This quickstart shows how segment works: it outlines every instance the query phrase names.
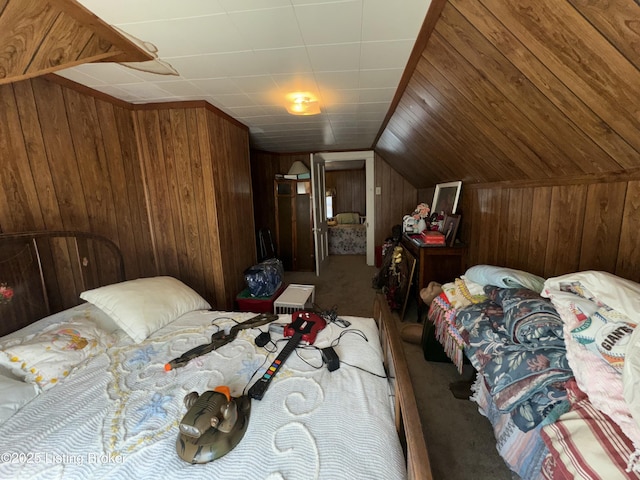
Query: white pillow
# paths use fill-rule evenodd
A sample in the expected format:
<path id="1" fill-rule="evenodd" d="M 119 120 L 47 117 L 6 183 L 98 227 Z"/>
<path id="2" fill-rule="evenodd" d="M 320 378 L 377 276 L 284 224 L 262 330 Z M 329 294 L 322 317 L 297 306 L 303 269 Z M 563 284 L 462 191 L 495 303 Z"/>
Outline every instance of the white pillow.
<path id="1" fill-rule="evenodd" d="M 0 374 L 0 423 L 4 422 L 23 406 L 38 395 L 39 390 L 37 385 L 30 383 L 26 383 L 17 379 Z"/>
<path id="2" fill-rule="evenodd" d="M 81 298 L 95 305 L 109 315 L 121 329 L 125 331 L 136 343 L 140 343 L 150 335 L 182 315 L 195 310 L 206 310 L 211 308 L 209 304 L 192 289 L 173 277 L 161 276 L 160 277 L 142 278 L 110 285 L 86 291 L 80 294 Z"/>
<path id="3" fill-rule="evenodd" d="M 509 268 L 490 265 L 477 265 L 468 269 L 465 273 L 465 278 L 482 285 L 491 285 L 504 288 L 526 288 L 534 291 L 539 294 L 542 290 L 544 285 L 545 279 L 536 275 L 523 271 Z"/>
<path id="4" fill-rule="evenodd" d="M 27 337 L 21 341 L 15 340 L 4 345 L 0 355 L 0 364 L 10 370 L 13 375 L 30 383 L 35 383 L 44 389 L 50 388 L 72 372 L 77 366 L 88 358 L 103 352 L 111 346 L 112 337 L 92 322 L 74 319 L 68 322 L 55 324 L 35 335 Z"/>

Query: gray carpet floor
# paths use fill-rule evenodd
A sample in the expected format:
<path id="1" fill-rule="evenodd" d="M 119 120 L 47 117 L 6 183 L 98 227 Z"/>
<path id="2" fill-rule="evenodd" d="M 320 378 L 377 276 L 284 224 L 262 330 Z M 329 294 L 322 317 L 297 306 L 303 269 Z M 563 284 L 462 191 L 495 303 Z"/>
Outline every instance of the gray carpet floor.
<path id="1" fill-rule="evenodd" d="M 511 480 L 518 477 L 508 469 L 496 451 L 493 432 L 487 419 L 478 412 L 477 405 L 472 401 L 454 398 L 449 388 L 450 383 L 470 378 L 472 371 L 465 371 L 461 377 L 452 363 L 426 362 L 421 345 L 404 342 L 405 354 L 408 360 L 433 474 L 434 480 Z M 373 301 L 376 291 L 372 286 L 372 280 L 378 271 L 375 267 L 367 266 L 364 256 L 355 255 L 329 256 L 326 267 L 319 278 L 314 272 L 285 272 L 285 283 L 312 284 L 316 286 L 315 304 L 323 310 L 336 309 L 338 315 L 372 317 Z M 418 323 L 416 304 L 410 300 L 403 323 Z"/>

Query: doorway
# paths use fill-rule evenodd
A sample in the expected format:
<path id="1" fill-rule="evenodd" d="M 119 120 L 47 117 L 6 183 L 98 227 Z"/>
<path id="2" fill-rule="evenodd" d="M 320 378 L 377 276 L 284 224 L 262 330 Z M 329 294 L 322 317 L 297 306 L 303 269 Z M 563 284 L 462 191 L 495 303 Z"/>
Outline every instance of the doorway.
<path id="1" fill-rule="evenodd" d="M 375 228 L 375 224 L 374 167 L 374 153 L 371 149 L 367 151 L 333 152 L 313 154 L 324 160 L 326 169 L 330 170 L 334 165 L 338 165 L 343 168 L 349 168 L 349 165 L 364 162 L 365 173 L 366 207 L 366 262 L 368 266 L 374 266 L 375 262 L 375 240 L 374 236 Z M 323 199 L 326 192 L 320 192 Z"/>

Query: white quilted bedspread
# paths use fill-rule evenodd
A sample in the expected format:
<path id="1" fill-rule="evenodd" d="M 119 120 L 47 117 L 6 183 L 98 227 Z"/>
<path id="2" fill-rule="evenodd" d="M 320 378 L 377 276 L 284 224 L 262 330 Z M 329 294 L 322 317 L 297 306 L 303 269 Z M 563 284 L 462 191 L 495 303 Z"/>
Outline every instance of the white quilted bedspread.
<path id="1" fill-rule="evenodd" d="M 374 320 L 355 317 L 342 317 L 353 323 L 347 330 L 360 330 L 368 340 L 355 333 L 344 334 L 335 349 L 344 364 L 332 373 L 323 367 L 319 350 L 299 348 L 284 364 L 261 401 L 253 400 L 248 430 L 239 445 L 225 456 L 205 465 L 191 465 L 178 458 L 175 447 L 178 422 L 184 414 L 183 397 L 190 391 L 204 392 L 220 385 L 229 385 L 232 396 L 240 396 L 260 376 L 277 354 L 255 346 L 258 329 L 241 331 L 234 341 L 211 353 L 193 360 L 187 366 L 168 372 L 163 369 L 165 363 L 197 345 L 208 342 L 217 325 L 223 328 L 245 320 L 256 315 L 250 313 L 192 312 L 157 332 L 140 345 L 125 341 L 92 359 L 53 388 L 39 395 L 0 427 L 0 479 L 76 479 L 99 478 L 111 479 L 180 478 L 199 479 L 398 479 L 406 476 L 402 451 L 396 435 L 387 381 L 372 374 L 384 375 L 381 351 Z M 315 346 L 325 347 L 345 330 L 332 323 L 319 333 Z M 289 322 L 289 316 L 281 315 L 280 323 Z M 271 334 L 274 340 L 283 337 Z M 280 341 L 278 351 L 285 345 Z"/>

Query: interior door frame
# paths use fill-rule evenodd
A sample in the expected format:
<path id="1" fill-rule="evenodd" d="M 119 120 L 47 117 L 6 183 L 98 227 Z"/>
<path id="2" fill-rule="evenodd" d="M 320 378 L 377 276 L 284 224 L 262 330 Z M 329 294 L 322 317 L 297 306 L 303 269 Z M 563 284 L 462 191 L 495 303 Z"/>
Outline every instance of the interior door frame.
<path id="1" fill-rule="evenodd" d="M 324 159 L 326 162 L 365 160 L 366 190 L 366 238 L 367 242 L 366 251 L 366 262 L 368 266 L 375 266 L 375 173 L 374 169 L 375 163 L 375 155 L 373 150 L 368 150 L 364 151 L 330 152 L 314 154 Z"/>
<path id="2" fill-rule="evenodd" d="M 312 153 L 310 154 L 311 176 L 311 186 L 313 221 L 313 233 L 315 253 L 316 275 L 320 276 L 324 265 L 328 257 L 328 227 L 326 211 L 326 189 L 325 166 L 325 161 L 322 157 Z"/>

